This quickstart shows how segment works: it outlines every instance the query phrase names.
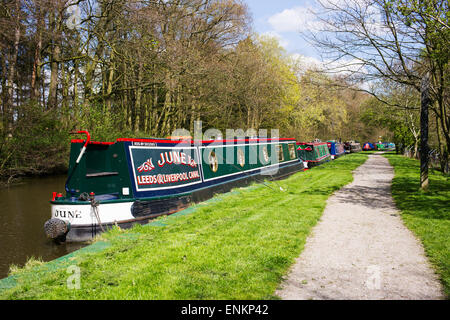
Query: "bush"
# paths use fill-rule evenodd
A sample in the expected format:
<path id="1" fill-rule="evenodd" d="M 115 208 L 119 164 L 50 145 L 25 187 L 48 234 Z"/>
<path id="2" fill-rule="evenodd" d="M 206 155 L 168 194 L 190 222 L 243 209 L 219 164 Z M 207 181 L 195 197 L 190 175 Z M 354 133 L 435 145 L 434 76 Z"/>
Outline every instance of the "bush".
<path id="1" fill-rule="evenodd" d="M 5 179 L 9 179 L 15 176 L 32 175 L 61 172 L 67 169 L 68 153 L 69 149 L 68 140 L 68 133 L 62 126 L 61 122 L 58 117 L 54 112 L 44 111 L 38 106 L 33 104 L 28 104 L 22 106 L 19 110 L 17 118 L 12 129 L 9 133 L 2 132 L 3 139 L 0 143 L 0 178 Z"/>

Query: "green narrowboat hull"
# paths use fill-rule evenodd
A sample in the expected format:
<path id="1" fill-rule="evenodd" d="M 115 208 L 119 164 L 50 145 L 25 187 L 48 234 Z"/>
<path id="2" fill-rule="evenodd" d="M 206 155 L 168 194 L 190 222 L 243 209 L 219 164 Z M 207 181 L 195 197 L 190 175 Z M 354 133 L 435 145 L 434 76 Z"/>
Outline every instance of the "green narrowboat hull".
<path id="1" fill-rule="evenodd" d="M 279 178 L 304 169 L 303 163 L 299 159 L 294 139 L 238 139 L 230 141 L 174 141 L 167 139 L 119 139 L 113 143 L 72 140 L 68 179 L 65 195 L 59 194 L 51 200 L 52 216 L 45 228 L 47 235 L 60 241 L 87 241 L 104 229 L 116 225 L 127 227 L 135 223 L 145 223 L 158 216 L 174 213 L 187 207 L 192 203 L 208 199 L 215 193 L 229 191 L 230 188 L 244 185 L 252 181 L 259 181 Z M 84 147 L 86 146 L 84 155 L 80 156 Z"/>
<path id="2" fill-rule="evenodd" d="M 297 145 L 297 151 L 300 159 L 310 167 L 316 166 L 331 160 L 331 156 L 330 151 L 326 142 L 307 143 L 303 142 L 299 142 Z"/>

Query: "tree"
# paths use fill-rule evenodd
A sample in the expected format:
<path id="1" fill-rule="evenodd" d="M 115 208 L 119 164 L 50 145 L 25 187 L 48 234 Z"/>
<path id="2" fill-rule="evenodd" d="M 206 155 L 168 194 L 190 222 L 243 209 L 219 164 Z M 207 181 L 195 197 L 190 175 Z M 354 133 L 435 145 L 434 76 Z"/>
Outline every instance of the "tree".
<path id="1" fill-rule="evenodd" d="M 386 93 L 383 99 L 391 104 L 402 105 L 404 108 L 392 108 L 387 104 L 373 97 L 365 102 L 364 109 L 362 116 L 362 121 L 369 123 L 373 126 L 385 128 L 393 133 L 393 142 L 397 144 L 397 149 L 403 152 L 405 148 L 413 147 L 413 157 L 418 158 L 419 154 L 420 132 L 419 133 L 420 118 L 419 111 L 420 99 L 419 95 L 415 90 L 408 86 L 398 84 L 394 82 L 385 81 L 384 86 Z"/>
<path id="2" fill-rule="evenodd" d="M 421 92 L 421 81 L 426 74 L 430 74 L 430 107 L 435 116 L 439 119 L 441 130 L 445 138 L 446 150 L 450 149 L 450 119 L 448 115 L 449 48 L 448 41 L 450 34 L 448 8 L 448 0 L 393 0 L 350 0 L 338 1 L 318 0 L 324 10 L 316 15 L 320 21 L 320 32 L 311 32 L 306 36 L 324 51 L 325 58 L 340 62 L 339 71 L 345 70 L 349 75 L 346 79 L 355 84 L 363 82 L 372 86 L 362 90 L 387 103 L 383 98 L 384 90 L 377 83 L 387 80 L 414 88 L 417 92 Z M 421 130 L 423 139 L 427 131 L 427 122 L 423 122 Z M 393 107 L 403 107 L 394 103 Z"/>

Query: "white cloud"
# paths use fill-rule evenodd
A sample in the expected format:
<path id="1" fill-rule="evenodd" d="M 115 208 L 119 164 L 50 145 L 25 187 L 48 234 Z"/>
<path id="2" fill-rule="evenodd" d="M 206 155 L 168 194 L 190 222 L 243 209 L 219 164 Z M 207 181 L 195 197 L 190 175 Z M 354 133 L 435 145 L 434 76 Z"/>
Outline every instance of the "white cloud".
<path id="1" fill-rule="evenodd" d="M 348 20 L 345 26 L 347 30 L 358 32 L 366 32 L 365 30 L 374 35 L 383 35 L 391 29 L 385 24 L 383 17 L 383 10 L 378 3 L 375 3 L 370 0 L 320 0 L 326 9 L 321 9 L 319 5 L 318 12 L 322 19 L 333 21 L 335 16 L 345 16 Z M 339 25 L 323 23 L 329 31 L 339 31 L 342 27 Z M 362 31 L 361 21 L 364 21 L 364 30 Z M 354 20 L 354 24 L 350 23 L 351 19 Z"/>
<path id="2" fill-rule="evenodd" d="M 268 22 L 275 32 L 299 32 L 308 31 L 317 32 L 326 29 L 333 29 L 332 25 L 326 24 L 326 22 L 320 21 L 316 14 L 325 20 L 335 15 L 337 11 L 344 9 L 357 15 L 359 14 L 364 15 L 365 21 L 365 27 L 370 29 L 375 34 L 381 34 L 386 32 L 386 27 L 383 22 L 379 7 L 373 5 L 372 1 L 366 0 L 322 0 L 322 4 L 329 9 L 324 9 L 320 5 L 312 6 L 299 6 L 281 11 L 269 17 Z M 358 24 L 354 26 L 357 28 Z"/>
<path id="3" fill-rule="evenodd" d="M 295 7 L 291 9 L 286 9 L 279 13 L 277 13 L 269 18 L 268 21 L 269 23 L 276 32 L 297 32 L 304 31 L 310 29 L 315 28 L 318 23 L 314 15 L 309 7 Z"/>

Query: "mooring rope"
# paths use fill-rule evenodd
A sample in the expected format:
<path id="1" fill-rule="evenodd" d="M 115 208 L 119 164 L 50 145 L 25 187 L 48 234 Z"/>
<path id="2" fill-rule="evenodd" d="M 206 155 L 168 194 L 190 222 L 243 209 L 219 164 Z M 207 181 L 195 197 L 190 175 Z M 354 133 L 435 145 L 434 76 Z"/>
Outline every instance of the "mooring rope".
<path id="1" fill-rule="evenodd" d="M 100 216 L 98 212 L 98 207 L 100 203 L 98 200 L 95 200 L 95 195 L 93 194 L 89 194 L 86 192 L 82 192 L 84 193 L 81 193 L 78 199 L 78 200 L 83 201 L 90 201 L 90 204 L 94 215 L 97 220 L 98 224 L 99 224 L 102 231 L 104 231 L 104 229 L 101 222 Z M 94 234 L 94 230 L 92 230 L 93 235 Z"/>
<path id="2" fill-rule="evenodd" d="M 92 198 L 91 201 L 91 206 L 98 223 L 99 224 L 102 231 L 103 233 L 104 231 L 104 229 L 102 225 L 98 211 L 99 201 L 95 200 L 95 198 Z"/>

